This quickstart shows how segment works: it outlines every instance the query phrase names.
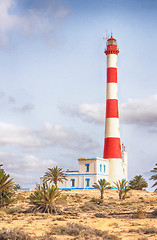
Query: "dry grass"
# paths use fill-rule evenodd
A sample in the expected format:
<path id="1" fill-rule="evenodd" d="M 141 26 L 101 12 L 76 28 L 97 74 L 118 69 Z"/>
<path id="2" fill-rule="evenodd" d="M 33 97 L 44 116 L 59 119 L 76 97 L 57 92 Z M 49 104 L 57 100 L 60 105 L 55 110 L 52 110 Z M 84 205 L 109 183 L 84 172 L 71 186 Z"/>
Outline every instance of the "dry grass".
<path id="1" fill-rule="evenodd" d="M 0 239 L 10 239 L 8 234 L 14 236 L 15 232 L 18 233 L 20 228 L 28 238 L 22 238 L 25 239 L 54 240 L 59 239 L 63 240 L 72 239 L 108 239 L 139 240 L 153 240 L 157 239 L 157 230 L 151 226 L 157 225 L 157 194 L 144 191 L 130 191 L 130 197 L 125 200 L 119 200 L 118 195 L 116 190 L 106 190 L 104 194 L 104 202 L 100 201 L 100 192 L 97 190 L 76 190 L 72 191 L 62 191 L 63 196 L 61 200 L 57 203 L 57 207 L 60 208 L 60 212 L 53 215 L 39 212 L 31 213 L 28 210 L 30 207 L 28 198 L 30 193 L 17 193 L 16 195 L 17 201 L 13 203 L 13 205 L 7 208 L 0 209 L 0 229 L 4 229 L 0 233 L 7 236 L 9 238 L 1 238 L 0 234 Z M 22 240 L 22 239 L 13 237 L 12 240 Z M 9 232 L 5 231 L 6 228 Z"/>
<path id="2" fill-rule="evenodd" d="M 67 223 L 67 225 L 63 226 L 59 226 L 52 228 L 48 236 L 59 235 L 66 235 L 79 237 L 74 239 L 80 239 L 81 236 L 81 239 L 98 239 L 98 237 L 105 240 L 118 240 L 122 239 L 117 236 L 112 234 L 108 234 L 108 232 L 106 231 L 102 231 L 92 228 L 84 226 L 80 224 L 71 223 Z"/>
<path id="3" fill-rule="evenodd" d="M 0 231 L 0 239 L 3 240 L 32 240 L 35 238 L 33 238 L 28 234 L 25 233 L 21 230 L 15 229 L 13 230 L 4 230 Z"/>

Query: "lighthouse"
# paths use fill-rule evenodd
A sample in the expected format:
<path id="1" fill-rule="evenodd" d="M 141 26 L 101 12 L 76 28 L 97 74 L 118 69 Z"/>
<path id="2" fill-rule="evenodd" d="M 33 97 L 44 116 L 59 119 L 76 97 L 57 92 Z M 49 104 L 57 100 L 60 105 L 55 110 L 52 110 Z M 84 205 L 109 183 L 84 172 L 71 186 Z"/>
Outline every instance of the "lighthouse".
<path id="1" fill-rule="evenodd" d="M 128 180 L 127 179 L 127 153 L 125 150 L 125 146 L 126 145 L 122 144 L 122 152 L 121 149 L 120 131 L 119 124 L 118 95 L 117 86 L 117 56 L 119 52 L 117 48 L 117 44 L 116 40 L 111 36 L 107 41 L 107 47 L 105 53 L 107 56 L 107 77 L 106 100 L 106 111 L 105 128 L 105 132 L 104 151 L 103 158 L 93 156 L 91 157 L 78 158 L 79 168 L 77 171 L 67 169 L 66 173 L 67 181 L 60 183 L 58 187 L 62 190 L 73 189 L 94 189 L 93 184 L 98 182 L 100 179 L 104 179 L 110 182 L 113 187 L 113 182 L 124 179 Z M 43 186 L 44 180 L 43 176 L 40 179 L 40 185 Z"/>
<path id="2" fill-rule="evenodd" d="M 119 52 L 116 39 L 112 37 L 112 34 L 111 36 L 107 41 L 107 46 L 105 52 L 107 56 L 107 77 L 106 98 L 106 109 L 105 130 L 104 152 L 103 157 L 104 159 L 108 159 L 109 163 L 109 182 L 112 183 L 123 178 L 124 175 L 123 170 L 124 172 L 122 158 L 121 145 L 120 136 L 119 117 L 118 100 L 117 79 L 117 56 Z"/>

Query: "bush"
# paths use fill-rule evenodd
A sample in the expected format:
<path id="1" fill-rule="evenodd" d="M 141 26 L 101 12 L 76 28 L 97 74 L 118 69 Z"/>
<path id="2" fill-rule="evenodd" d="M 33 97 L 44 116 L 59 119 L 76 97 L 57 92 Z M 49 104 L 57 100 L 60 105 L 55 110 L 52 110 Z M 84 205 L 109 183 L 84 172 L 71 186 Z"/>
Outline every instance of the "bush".
<path id="1" fill-rule="evenodd" d="M 1 230 L 0 233 L 0 240 L 32 240 L 35 239 L 31 237 L 27 234 L 20 230 L 16 229 L 12 230 Z"/>
<path id="2" fill-rule="evenodd" d="M 152 213 L 153 218 L 154 217 L 157 217 L 157 209 L 155 209 Z"/>
<path id="3" fill-rule="evenodd" d="M 99 207 L 101 207 L 97 205 L 92 203 L 93 202 L 88 202 L 90 203 L 87 203 L 79 207 L 83 212 L 90 212 L 88 211 L 98 210 Z"/>
<path id="4" fill-rule="evenodd" d="M 61 226 L 53 227 L 51 230 L 48 234 L 48 236 L 55 235 L 67 235 L 71 236 L 80 237 L 82 237 L 78 239 L 83 239 L 88 237 L 90 239 L 95 239 L 96 236 L 96 240 L 98 237 L 102 237 L 105 240 L 118 240 L 122 239 L 116 236 L 117 235 L 108 234 L 108 232 L 107 231 L 103 231 L 99 230 L 84 226 L 80 224 L 71 223 L 67 223 L 67 225 L 65 226 Z"/>
<path id="5" fill-rule="evenodd" d="M 146 213 L 144 211 L 140 210 L 138 211 L 137 212 L 137 218 L 141 219 L 146 217 Z"/>
<path id="6" fill-rule="evenodd" d="M 93 198 L 89 201 L 96 203 L 102 203 L 103 202 L 102 199 L 98 198 Z"/>
<path id="7" fill-rule="evenodd" d="M 128 231 L 131 232 L 141 233 L 148 234 L 157 234 L 157 228 L 153 227 L 149 227 L 151 228 L 145 228 L 131 229 Z"/>
<path id="8" fill-rule="evenodd" d="M 136 240 L 148 240 L 148 238 L 146 237 L 141 237 Z"/>
<path id="9" fill-rule="evenodd" d="M 41 187 L 41 188 L 39 187 L 30 195 L 29 200 L 30 198 L 30 202 L 33 206 L 30 209 L 30 211 L 36 212 L 38 211 L 44 213 L 48 213 L 52 214 L 53 213 L 60 212 L 59 208 L 56 207 L 56 202 L 59 201 L 61 192 L 60 192 L 58 188 L 56 188 L 53 184 L 50 188 L 46 183 L 46 188 Z"/>
<path id="10" fill-rule="evenodd" d="M 14 201 L 13 197 L 14 193 L 13 186 L 14 186 L 12 180 L 13 179 L 9 179 L 10 177 L 10 175 L 5 173 L 4 169 L 1 169 L 0 167 L 0 207 L 4 207 L 9 205 L 10 204 Z"/>
<path id="11" fill-rule="evenodd" d="M 144 234 L 157 234 L 157 228 L 153 227 L 149 228 L 145 228 L 141 229 Z"/>
<path id="12" fill-rule="evenodd" d="M 94 214 L 95 217 L 100 218 L 107 218 L 109 216 L 107 214 L 103 213 L 98 213 Z"/>

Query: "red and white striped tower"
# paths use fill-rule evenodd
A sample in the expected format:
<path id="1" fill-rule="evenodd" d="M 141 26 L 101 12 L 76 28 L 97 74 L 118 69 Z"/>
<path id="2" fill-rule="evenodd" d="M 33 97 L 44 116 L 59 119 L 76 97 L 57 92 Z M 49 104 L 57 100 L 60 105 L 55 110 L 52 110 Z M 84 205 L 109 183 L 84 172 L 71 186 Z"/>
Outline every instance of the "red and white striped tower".
<path id="1" fill-rule="evenodd" d="M 109 180 L 112 184 L 115 181 L 123 179 L 122 160 L 121 148 L 120 137 L 119 120 L 118 101 L 117 80 L 117 56 L 119 52 L 117 48 L 117 44 L 116 39 L 114 39 L 111 34 L 111 36 L 107 41 L 107 50 L 106 48 L 105 53 L 107 56 L 107 79 L 106 100 L 106 111 L 105 130 L 105 134 L 104 153 L 103 158 L 109 160 Z"/>

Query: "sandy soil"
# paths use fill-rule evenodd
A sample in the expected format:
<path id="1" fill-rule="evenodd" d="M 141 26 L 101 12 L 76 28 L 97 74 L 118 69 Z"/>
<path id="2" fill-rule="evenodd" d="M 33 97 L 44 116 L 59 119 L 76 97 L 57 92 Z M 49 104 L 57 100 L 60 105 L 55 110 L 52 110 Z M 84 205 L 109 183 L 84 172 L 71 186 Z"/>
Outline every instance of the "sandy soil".
<path id="1" fill-rule="evenodd" d="M 2 209 L 0 212 L 0 229 L 10 229 L 19 228 L 33 236 L 39 237 L 46 234 L 48 232 L 53 228 L 57 226 L 65 226 L 69 223 L 75 223 L 103 231 L 108 231 L 108 233 L 121 237 L 122 240 L 138 240 L 140 239 L 157 240 L 157 234 L 150 231 L 148 233 L 144 233 L 144 231 L 139 231 L 139 229 L 149 230 L 155 227 L 157 228 L 157 216 L 153 216 L 152 213 L 157 207 L 157 194 L 152 192 L 134 190 L 129 192 L 127 200 L 119 200 L 118 195 L 116 190 L 106 190 L 104 194 L 104 202 L 101 204 L 91 201 L 92 198 L 99 198 L 100 194 L 99 190 L 74 190 L 72 191 L 63 191 L 62 194 L 67 196 L 66 202 L 59 205 L 61 209 L 61 215 L 52 215 L 45 213 L 25 213 L 24 211 L 29 208 L 29 199 L 28 201 L 29 192 L 23 193 L 17 193 L 17 198 L 18 200 L 13 206 L 9 207 L 10 212 L 6 213 L 6 211 Z M 61 236 L 57 235 L 55 239 L 74 239 L 74 237 L 68 236 Z"/>

